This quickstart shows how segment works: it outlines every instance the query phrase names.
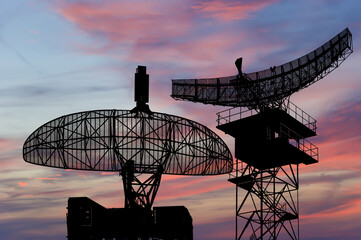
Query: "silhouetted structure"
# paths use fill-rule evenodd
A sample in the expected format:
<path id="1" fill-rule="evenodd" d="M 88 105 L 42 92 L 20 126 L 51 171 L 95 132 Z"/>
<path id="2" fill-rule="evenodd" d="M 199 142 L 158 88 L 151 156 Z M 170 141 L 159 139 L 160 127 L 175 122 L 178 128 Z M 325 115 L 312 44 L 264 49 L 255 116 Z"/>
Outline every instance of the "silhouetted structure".
<path id="1" fill-rule="evenodd" d="M 224 106 L 233 106 L 234 108 L 218 113 L 218 128 L 235 138 L 235 171 L 230 177 L 229 181 L 236 184 L 236 239 L 276 239 L 282 235 L 285 239 L 299 239 L 299 206 L 298 202 L 299 176 L 298 172 L 299 164 L 313 164 L 318 162 L 318 148 L 305 139 L 316 135 L 316 120 L 289 101 L 290 95 L 304 88 L 321 79 L 337 67 L 352 53 L 352 35 L 347 28 L 322 46 L 302 57 L 288 63 L 265 70 L 248 74 L 242 73 L 242 59 L 237 59 L 236 64 L 238 75 L 228 77 L 201 79 L 189 79 L 173 80 L 172 97 L 178 100 L 184 100 Z M 239 188 L 245 190 L 246 194 L 240 195 Z"/>
<path id="2" fill-rule="evenodd" d="M 186 207 L 182 206 L 155 207 L 152 211 L 146 208 L 112 208 L 108 209 L 102 206 L 88 198 L 84 197 L 69 198 L 68 203 L 67 225 L 68 229 L 68 240 L 91 239 L 97 240 L 108 239 L 154 239 L 171 240 L 175 239 L 184 240 L 193 240 L 193 230 L 192 219 Z"/>
<path id="3" fill-rule="evenodd" d="M 95 224 L 97 231 L 101 228 L 111 231 L 113 236 L 120 236 L 127 231 L 122 231 L 118 234 L 116 227 L 109 223 L 105 226 L 104 220 L 113 214 L 111 218 L 121 216 L 126 219 L 120 219 L 116 222 L 127 222 L 126 226 L 137 225 L 126 230 L 138 229 L 138 220 L 131 220 L 135 216 L 145 220 L 141 237 L 146 236 L 149 228 L 153 226 L 152 206 L 160 184 L 162 174 L 189 175 L 215 175 L 229 173 L 233 170 L 232 156 L 226 144 L 212 131 L 199 123 L 180 117 L 162 113 L 152 112 L 147 104 L 149 100 L 149 77 L 144 66 L 138 66 L 135 76 L 135 95 L 136 107 L 131 110 L 98 110 L 75 113 L 57 118 L 41 126 L 30 135 L 24 143 L 23 152 L 23 157 L 26 162 L 43 166 L 68 169 L 119 172 L 122 177 L 125 200 L 125 210 L 106 210 L 91 200 L 73 201 L 83 209 L 90 207 L 94 209 L 94 219 L 102 224 Z M 176 207 L 170 208 L 168 212 L 173 214 L 171 219 L 161 207 L 154 209 L 157 231 L 161 235 L 167 236 L 171 228 L 177 233 L 178 229 L 169 227 L 165 222 L 180 224 L 176 219 L 186 217 L 185 221 L 189 224 L 189 218 Z M 77 210 L 70 205 L 68 222 L 73 226 L 69 228 L 71 232 L 82 213 L 76 214 Z M 172 239 L 171 236 L 158 239 Z M 188 231 L 185 236 L 191 236 Z M 167 225 L 166 229 L 160 228 Z"/>

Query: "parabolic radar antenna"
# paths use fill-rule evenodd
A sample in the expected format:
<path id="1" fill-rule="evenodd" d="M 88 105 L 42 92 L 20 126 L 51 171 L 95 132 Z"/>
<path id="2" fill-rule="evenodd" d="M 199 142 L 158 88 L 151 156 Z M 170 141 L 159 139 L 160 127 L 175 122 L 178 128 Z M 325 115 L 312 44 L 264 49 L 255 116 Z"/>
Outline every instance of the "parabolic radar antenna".
<path id="1" fill-rule="evenodd" d="M 138 66 L 135 76 L 135 99 L 137 106 L 131 110 L 98 110 L 75 113 L 59 117 L 41 126 L 28 137 L 23 146 L 23 157 L 26 162 L 38 165 L 58 168 L 97 171 L 104 171 L 119 172 L 123 179 L 125 198 L 125 208 L 151 208 L 159 186 L 162 174 L 185 175 L 214 175 L 232 172 L 232 156 L 226 144 L 209 128 L 188 119 L 163 113 L 151 112 L 148 105 L 149 93 L 149 77 L 144 66 Z M 149 177 L 144 180 L 144 175 Z"/>
<path id="2" fill-rule="evenodd" d="M 316 120 L 289 101 L 291 94 L 309 86 L 324 77 L 336 68 L 353 52 L 351 31 L 347 28 L 315 50 L 293 61 L 261 71 L 246 74 L 242 72 L 242 59 L 237 59 L 235 63 L 239 73 L 234 76 L 203 79 L 184 79 L 172 80 L 172 97 L 177 100 L 184 100 L 209 104 L 235 107 L 218 113 L 218 128 L 235 138 L 235 153 L 236 161 L 235 172 L 231 174 L 229 181 L 236 184 L 236 239 L 299 239 L 298 168 L 299 164 L 312 164 L 318 162 L 318 148 L 305 139 L 316 135 Z M 238 189 L 243 189 L 247 194 L 242 194 Z"/>

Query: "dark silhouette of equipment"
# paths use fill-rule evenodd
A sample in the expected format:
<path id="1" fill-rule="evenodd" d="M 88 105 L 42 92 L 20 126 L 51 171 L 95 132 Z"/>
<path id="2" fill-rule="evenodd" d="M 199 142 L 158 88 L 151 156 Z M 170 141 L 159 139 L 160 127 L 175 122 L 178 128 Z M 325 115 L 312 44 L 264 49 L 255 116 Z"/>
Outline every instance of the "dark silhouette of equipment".
<path id="1" fill-rule="evenodd" d="M 154 207 L 152 211 L 145 208 L 138 208 L 134 209 L 130 208 L 106 208 L 86 197 L 79 197 L 75 198 L 69 198 L 68 203 L 67 225 L 68 231 L 68 238 L 73 239 L 134 239 L 136 232 L 136 237 L 143 239 L 149 239 L 149 235 L 156 239 L 174 240 L 172 239 L 186 240 L 193 239 L 193 231 L 192 218 L 187 209 L 183 206 Z"/>
<path id="2" fill-rule="evenodd" d="M 162 113 L 152 112 L 147 104 L 149 100 L 149 77 L 144 66 L 138 66 L 135 76 L 135 95 L 136 107 L 131 110 L 98 110 L 75 113 L 59 117 L 41 126 L 28 137 L 23 146 L 23 157 L 26 162 L 43 166 L 67 169 L 119 172 L 122 177 L 125 200 L 125 210 L 94 210 L 93 217 L 104 223 L 107 214 L 116 214 L 112 218 L 123 217 L 117 222 L 127 222 L 126 229 L 151 228 L 148 237 L 155 237 L 165 223 L 161 224 L 158 222 L 171 222 L 175 219 L 183 216 L 181 211 L 176 211 L 176 206 L 169 211 L 182 216 L 173 215 L 172 221 L 169 216 L 164 217 L 166 213 L 160 208 L 151 210 L 160 184 L 162 174 L 187 175 L 215 175 L 229 173 L 233 170 L 232 156 L 226 144 L 212 131 L 206 127 L 191 120 L 176 116 Z M 70 227 L 69 238 L 80 239 L 73 236 L 74 223 L 78 217 L 69 200 L 69 214 L 68 221 L 73 227 Z M 86 205 L 90 204 L 95 209 L 103 209 L 90 200 L 79 201 Z M 120 240 L 121 233 L 115 232 L 108 232 L 109 228 L 105 227 L 107 234 Z M 139 226 L 137 221 L 126 221 L 133 218 L 147 218 L 142 226 Z M 129 231 L 133 233 L 132 238 L 145 237 L 137 231 Z M 165 235 L 168 230 L 173 228 L 168 228 L 163 230 Z M 154 229 L 152 223 L 158 219 Z M 96 229 L 104 225 L 96 225 Z M 157 238 L 161 239 L 173 239 L 171 238 Z M 146 236 L 148 230 L 144 230 Z"/>
<path id="3" fill-rule="evenodd" d="M 142 112 L 146 113 L 151 114 L 151 112 L 148 105 L 147 104 L 149 101 L 149 76 L 146 72 L 146 67 L 144 66 L 138 66 L 137 71 L 135 74 L 135 86 L 134 99 L 136 103 L 136 107 L 130 112 Z"/>
<path id="4" fill-rule="evenodd" d="M 318 162 L 318 148 L 306 139 L 316 135 L 316 120 L 289 101 L 290 95 L 308 86 L 324 77 L 336 68 L 353 52 L 351 32 L 347 28 L 317 49 L 302 57 L 285 64 L 261 71 L 247 74 L 242 73 L 242 59 L 237 59 L 236 64 L 238 75 L 227 77 L 200 79 L 188 79 L 172 80 L 172 97 L 177 100 L 184 100 L 209 104 L 235 107 L 218 113 L 218 128 L 235 138 L 235 153 L 236 161 L 234 171 L 230 176 L 229 182 L 236 184 L 236 239 L 299 239 L 299 206 L 298 202 L 299 176 L 299 164 L 310 165 Z M 246 190 L 244 195 L 239 189 Z"/>

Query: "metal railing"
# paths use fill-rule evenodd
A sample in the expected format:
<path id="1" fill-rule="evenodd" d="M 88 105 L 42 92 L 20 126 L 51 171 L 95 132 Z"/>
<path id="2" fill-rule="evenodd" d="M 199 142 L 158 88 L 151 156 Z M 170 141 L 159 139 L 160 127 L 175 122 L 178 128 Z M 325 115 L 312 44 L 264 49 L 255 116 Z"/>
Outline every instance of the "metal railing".
<path id="1" fill-rule="evenodd" d="M 297 148 L 311 157 L 318 161 L 319 159 L 319 155 L 318 148 L 313 144 L 305 139 L 282 123 L 280 123 L 280 130 L 279 137 L 288 139 L 290 144 Z M 299 137 L 294 137 L 297 136 Z"/>
<path id="2" fill-rule="evenodd" d="M 255 115 L 260 112 L 258 111 L 260 110 L 252 109 L 247 109 L 240 107 L 233 107 L 216 113 L 217 117 L 217 122 L 218 126 L 224 124 L 241 119 L 254 115 Z"/>
<path id="3" fill-rule="evenodd" d="M 311 130 L 316 133 L 317 127 L 317 121 L 312 117 L 300 108 L 291 102 L 287 101 L 282 104 L 281 109 L 298 121 Z M 260 110 L 252 109 L 247 109 L 240 107 L 234 107 L 222 111 L 217 113 L 217 122 L 218 126 L 224 124 L 241 119 L 257 114 Z"/>
<path id="4" fill-rule="evenodd" d="M 316 132 L 317 127 L 316 125 L 317 121 L 312 117 L 300 108 L 291 102 L 289 101 L 287 101 L 282 104 L 281 108 L 298 121 L 300 122 L 311 130 L 315 132 Z"/>

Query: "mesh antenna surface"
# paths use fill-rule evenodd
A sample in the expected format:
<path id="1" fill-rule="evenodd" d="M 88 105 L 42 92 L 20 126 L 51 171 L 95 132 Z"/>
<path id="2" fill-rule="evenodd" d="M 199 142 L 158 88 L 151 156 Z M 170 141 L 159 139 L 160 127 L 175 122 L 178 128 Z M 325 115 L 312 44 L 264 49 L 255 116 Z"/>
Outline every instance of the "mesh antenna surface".
<path id="1" fill-rule="evenodd" d="M 146 68 L 139 65 L 135 77 L 135 95 L 136 107 L 131 110 L 98 110 L 75 113 L 59 117 L 41 126 L 28 137 L 23 146 L 23 157 L 26 162 L 38 165 L 58 168 L 97 171 L 107 171 L 120 172 L 123 178 L 125 197 L 125 204 L 126 208 L 139 207 L 151 207 L 160 183 L 161 174 L 190 175 L 213 175 L 229 173 L 232 169 L 232 156 L 226 144 L 212 131 L 206 127 L 189 119 L 163 113 L 151 112 L 148 105 L 148 95 L 149 77 L 146 73 Z M 142 182 L 137 176 L 143 174 L 151 174 L 148 179 Z"/>
<path id="2" fill-rule="evenodd" d="M 209 104 L 225 106 L 244 107 L 255 109 L 261 109 L 265 107 L 270 107 L 279 106 L 292 94 L 312 84 L 326 76 L 336 68 L 353 52 L 352 47 L 352 35 L 349 29 L 346 28 L 322 46 L 299 58 L 284 64 L 267 69 L 251 73 L 242 73 L 242 58 L 238 59 L 235 64 L 238 70 L 238 74 L 234 76 L 198 79 L 182 79 L 172 80 L 172 97 L 177 100 L 184 100 Z"/>

